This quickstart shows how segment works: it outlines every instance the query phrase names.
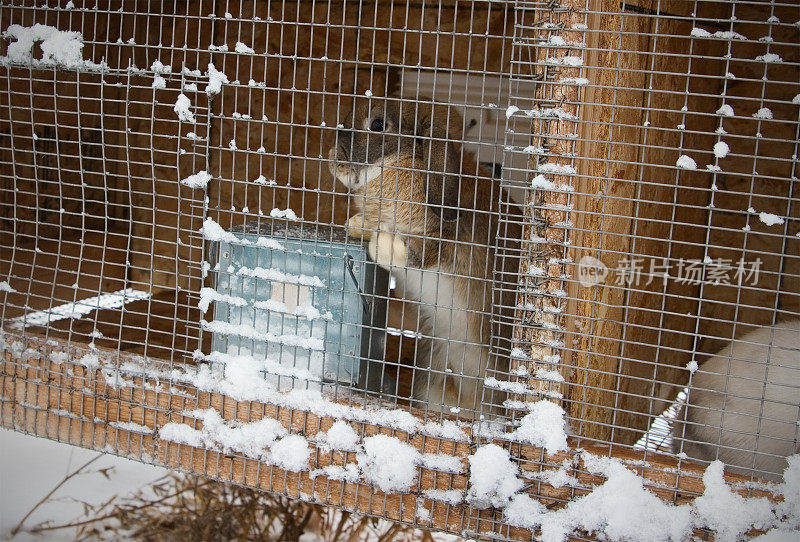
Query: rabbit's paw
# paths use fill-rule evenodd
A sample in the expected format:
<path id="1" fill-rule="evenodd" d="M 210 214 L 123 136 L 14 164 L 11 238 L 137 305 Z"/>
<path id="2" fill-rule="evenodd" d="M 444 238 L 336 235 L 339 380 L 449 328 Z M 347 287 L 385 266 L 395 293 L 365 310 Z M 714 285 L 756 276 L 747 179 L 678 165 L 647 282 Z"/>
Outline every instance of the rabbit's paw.
<path id="1" fill-rule="evenodd" d="M 407 266 L 407 248 L 405 243 L 401 237 L 392 233 L 386 232 L 379 232 L 371 237 L 368 247 L 368 251 L 371 258 L 377 263 L 383 267 L 387 268 L 391 266 Z"/>
<path id="2" fill-rule="evenodd" d="M 356 239 L 362 239 L 366 240 L 371 238 L 372 234 L 365 226 L 365 218 L 363 213 L 358 213 L 348 219 L 345 225 L 348 235 Z"/>

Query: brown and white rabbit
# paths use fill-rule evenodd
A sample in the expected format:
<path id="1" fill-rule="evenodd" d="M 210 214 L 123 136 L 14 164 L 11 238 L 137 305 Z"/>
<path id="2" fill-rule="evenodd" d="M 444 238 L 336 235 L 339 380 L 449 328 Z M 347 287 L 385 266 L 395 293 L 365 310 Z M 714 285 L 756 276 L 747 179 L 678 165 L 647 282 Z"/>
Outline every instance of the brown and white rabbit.
<path id="1" fill-rule="evenodd" d="M 692 379 L 688 402 L 673 424 L 673 449 L 674 453 L 685 452 L 689 457 L 706 461 L 720 460 L 730 466 L 731 471 L 777 481 L 787 465 L 786 457 L 800 451 L 800 326 L 800 320 L 790 320 L 749 332 L 725 347 L 713 357 L 702 364 Z"/>
<path id="2" fill-rule="evenodd" d="M 396 98 L 372 99 L 356 103 L 352 118 L 338 131 L 338 144 L 330 151 L 331 171 L 351 191 L 351 202 L 359 211 L 346 223 L 351 235 L 369 240 L 369 255 L 380 265 L 391 271 L 404 298 L 419 303 L 419 331 L 423 337 L 419 342 L 416 365 L 431 371 L 415 371 L 412 394 L 417 406 L 442 411 L 463 408 L 478 410 L 480 406 L 484 374 L 490 355 L 489 349 L 492 299 L 493 251 L 491 247 L 497 228 L 496 212 L 500 197 L 489 173 L 479 166 L 474 156 L 462 152 L 461 143 L 463 124 L 460 114 L 448 106 L 406 101 Z"/>

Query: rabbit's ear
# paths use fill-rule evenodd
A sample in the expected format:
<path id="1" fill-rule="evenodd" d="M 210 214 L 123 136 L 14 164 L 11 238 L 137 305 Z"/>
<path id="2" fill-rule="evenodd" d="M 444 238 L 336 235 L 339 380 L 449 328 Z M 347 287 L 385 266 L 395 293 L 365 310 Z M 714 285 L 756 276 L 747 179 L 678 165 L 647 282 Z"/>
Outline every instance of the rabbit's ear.
<path id="1" fill-rule="evenodd" d="M 423 147 L 427 147 L 424 153 L 427 181 L 426 194 L 428 206 L 445 221 L 455 220 L 458 216 L 458 209 L 460 197 L 460 145 L 450 141 L 426 141 Z"/>
<path id="2" fill-rule="evenodd" d="M 421 147 L 423 160 L 427 181 L 426 194 L 428 206 L 444 220 L 455 220 L 458 216 L 458 208 L 461 177 L 460 173 L 461 165 L 461 145 L 454 141 L 447 141 L 448 134 L 446 130 L 439 129 L 435 123 L 431 128 L 431 117 L 426 115 L 421 118 L 417 126 L 417 141 Z"/>

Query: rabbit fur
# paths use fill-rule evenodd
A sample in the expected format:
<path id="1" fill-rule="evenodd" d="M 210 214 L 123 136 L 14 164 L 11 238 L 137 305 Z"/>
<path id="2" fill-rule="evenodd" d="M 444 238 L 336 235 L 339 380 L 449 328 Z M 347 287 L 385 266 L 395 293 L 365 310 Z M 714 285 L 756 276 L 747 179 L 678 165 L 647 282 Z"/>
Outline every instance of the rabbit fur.
<path id="1" fill-rule="evenodd" d="M 688 401 L 672 425 L 674 453 L 685 452 L 689 457 L 706 461 L 720 460 L 730 466 L 728 470 L 746 475 L 753 473 L 758 477 L 770 480 L 779 480 L 787 464 L 785 457 L 800 451 L 798 440 L 800 433 L 800 320 L 789 320 L 773 326 L 760 328 L 745 334 L 702 364 L 692 378 Z"/>
<path id="2" fill-rule="evenodd" d="M 496 214 L 499 196 L 489 173 L 481 168 L 473 155 L 462 152 L 463 120 L 455 110 L 447 106 L 385 98 L 366 100 L 356 104 L 350 122 L 339 130 L 337 145 L 330 152 L 332 174 L 351 191 L 351 204 L 359 211 L 346 222 L 350 235 L 367 240 L 370 257 L 393 274 L 402 296 L 419 304 L 419 331 L 423 338 L 418 344 L 416 365 L 432 371 L 415 371 L 412 392 L 415 405 L 444 412 L 480 408 L 484 372 L 490 360 L 490 313 L 492 306 L 493 243 L 497 228 Z"/>

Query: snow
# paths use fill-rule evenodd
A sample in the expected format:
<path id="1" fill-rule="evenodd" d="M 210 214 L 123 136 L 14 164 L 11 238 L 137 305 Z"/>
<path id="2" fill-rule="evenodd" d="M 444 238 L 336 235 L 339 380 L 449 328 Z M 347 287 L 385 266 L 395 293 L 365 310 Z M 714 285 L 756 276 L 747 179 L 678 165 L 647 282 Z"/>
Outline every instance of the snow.
<path id="1" fill-rule="evenodd" d="M 207 355 L 195 350 L 193 355 L 194 359 L 225 365 L 226 377 L 229 382 L 234 382 L 243 387 L 255 387 L 251 384 L 247 384 L 248 379 L 258 378 L 259 380 L 265 381 L 260 372 L 308 381 L 320 381 L 320 377 L 305 368 L 289 366 L 270 359 L 258 359 L 248 355 L 237 355 L 219 352 L 212 352 Z M 254 386 L 258 387 L 257 381 Z"/>
<path id="2" fill-rule="evenodd" d="M 773 118 L 773 114 L 770 108 L 762 107 L 757 112 L 752 115 L 754 118 L 761 119 L 769 120 Z"/>
<path id="3" fill-rule="evenodd" d="M 564 461 L 561 468 L 553 470 L 546 470 L 536 473 L 531 473 L 532 477 L 549 484 L 556 488 L 567 486 L 572 486 L 577 487 L 580 483 L 577 478 L 574 477 L 569 474 L 567 468 L 571 467 L 572 459 L 570 458 Z"/>
<path id="4" fill-rule="evenodd" d="M 521 395 L 535 393 L 521 382 L 511 382 L 503 380 L 499 380 L 494 377 L 487 377 L 484 381 L 484 386 L 492 389 L 496 389 L 512 393 Z"/>
<path id="5" fill-rule="evenodd" d="M 285 470 L 297 472 L 299 471 L 308 470 L 308 462 L 311 452 L 306 439 L 302 435 L 291 434 L 277 441 L 271 448 L 271 453 L 270 462 Z"/>
<path id="6" fill-rule="evenodd" d="M 733 109 L 730 105 L 726 104 L 723 104 L 716 112 L 716 114 L 728 117 L 733 117 L 735 114 Z"/>
<path id="7" fill-rule="evenodd" d="M 163 425 L 159 430 L 159 437 L 168 441 L 230 453 L 239 453 L 251 458 L 273 462 L 268 452 L 278 439 L 287 436 L 288 432 L 278 420 L 271 418 L 264 418 L 257 421 L 246 423 L 225 421 L 214 408 L 186 412 L 182 414 L 203 421 L 202 429 L 195 429 L 186 424 L 171 422 Z M 284 461 L 286 449 L 299 449 L 299 443 L 291 442 L 281 447 L 278 461 Z"/>
<path id="8" fill-rule="evenodd" d="M 676 162 L 676 166 L 682 168 L 682 169 L 693 170 L 697 169 L 697 164 L 692 158 L 687 155 L 681 155 Z"/>
<path id="9" fill-rule="evenodd" d="M 800 93 L 796 95 L 795 95 L 792 100 L 792 104 L 800 104 Z"/>
<path id="10" fill-rule="evenodd" d="M 122 365 L 121 370 L 132 376 L 156 378 L 188 383 L 203 391 L 220 393 L 239 401 L 257 401 L 270 403 L 283 408 L 306 411 L 316 415 L 357 422 L 375 424 L 413 434 L 420 433 L 447 438 L 459 437 L 463 441 L 467 440 L 466 435 L 455 427 L 452 422 L 422 424 L 419 419 L 409 412 L 396 409 L 365 408 L 337 403 L 327 399 L 320 391 L 294 388 L 287 392 L 280 392 L 260 374 L 265 362 L 247 358 L 253 362 L 248 364 L 231 363 L 232 355 L 219 353 L 216 361 L 229 363 L 223 376 L 208 366 L 181 366 L 171 371 L 160 371 L 143 363 L 128 362 Z"/>
<path id="11" fill-rule="evenodd" d="M 297 334 L 277 334 L 259 329 L 253 326 L 245 324 L 233 324 L 228 322 L 218 321 L 210 321 L 201 320 L 200 322 L 203 330 L 218 334 L 242 337 L 260 342 L 270 342 L 291 347 L 298 347 L 318 351 L 324 351 L 324 341 L 315 337 L 302 336 Z"/>
<path id="12" fill-rule="evenodd" d="M 575 169 L 572 165 L 565 165 L 552 163 L 548 162 L 548 163 L 539 164 L 537 167 L 538 170 L 545 173 L 557 174 L 562 175 L 569 175 L 577 173 Z"/>
<path id="13" fill-rule="evenodd" d="M 760 221 L 769 226 L 780 225 L 784 223 L 784 219 L 777 215 L 769 213 L 764 212 L 760 212 L 759 217 Z"/>
<path id="14" fill-rule="evenodd" d="M 580 77 L 566 77 L 558 80 L 557 82 L 561 84 L 566 84 L 580 86 L 587 86 L 590 82 L 588 78 Z"/>
<path id="15" fill-rule="evenodd" d="M 689 362 L 688 362 L 686 366 L 687 369 L 693 374 L 697 371 L 699 367 L 697 361 L 693 360 Z"/>
<path id="16" fill-rule="evenodd" d="M 564 382 L 565 380 L 562 374 L 557 370 L 549 370 L 543 367 L 539 367 L 536 371 L 535 378 L 542 380 L 546 380 L 554 382 Z"/>
<path id="17" fill-rule="evenodd" d="M 284 303 L 273 299 L 253 302 L 253 308 L 274 312 L 294 315 L 295 316 L 303 317 L 308 320 L 312 321 L 317 319 L 332 320 L 334 315 L 329 311 L 323 313 L 308 301 L 305 305 L 298 305 L 293 310 L 289 310 L 288 306 Z M 260 238 L 260 240 L 265 238 Z"/>
<path id="18" fill-rule="evenodd" d="M 784 472 L 784 481 L 781 488 L 781 492 L 784 497 L 784 501 L 777 506 L 777 516 L 783 518 L 782 525 L 789 528 L 796 529 L 800 529 L 800 454 L 796 454 L 787 458 L 788 465 Z"/>
<path id="19" fill-rule="evenodd" d="M 123 498 L 135 492 L 167 474 L 169 470 L 125 458 L 89 450 L 43 438 L 39 438 L 6 429 L 0 429 L 0 485 L 4 490 L 0 491 L 0 539 L 6 540 L 10 529 L 16 526 L 29 510 L 66 476 L 99 454 L 103 456 L 92 464 L 85 474 L 75 476 L 60 488 L 47 503 L 39 507 L 25 522 L 23 527 L 32 527 L 45 521 L 61 524 L 81 517 L 83 509 L 82 501 L 97 506 L 116 496 Z M 76 540 L 75 530 L 65 529 L 48 532 L 46 537 L 22 534 L 12 540 L 46 540 L 50 542 L 63 542 Z M 100 473 L 100 469 L 109 469 L 106 476 Z M 11 492 L 5 488 L 15 488 Z"/>
<path id="20" fill-rule="evenodd" d="M 767 63 L 778 63 L 783 62 L 783 59 L 778 55 L 774 53 L 768 53 L 766 54 L 757 56 L 755 59 L 757 61 L 761 61 Z"/>
<path id="21" fill-rule="evenodd" d="M 213 178 L 206 170 L 202 170 L 180 181 L 180 183 L 184 185 L 193 189 L 197 189 L 199 188 L 206 189 L 208 182 Z"/>
<path id="22" fill-rule="evenodd" d="M 96 370 L 99 366 L 99 359 L 97 355 L 92 353 L 87 353 L 75 362 L 80 365 L 90 370 Z"/>
<path id="23" fill-rule="evenodd" d="M 309 478 L 313 479 L 319 476 L 325 476 L 333 480 L 338 480 L 350 483 L 354 483 L 358 481 L 360 474 L 357 465 L 351 463 L 344 465 L 346 466 L 329 465 L 319 469 L 314 469 L 309 472 Z"/>
<path id="24" fill-rule="evenodd" d="M 297 221 L 299 219 L 296 214 L 293 210 L 289 208 L 282 210 L 277 208 L 273 208 L 270 212 L 270 216 L 273 218 L 280 218 Z"/>
<path id="25" fill-rule="evenodd" d="M 742 34 L 732 31 L 718 31 L 713 34 L 714 38 L 715 37 L 726 40 L 739 40 L 746 41 L 749 39 Z"/>
<path id="26" fill-rule="evenodd" d="M 518 107 L 514 105 L 510 105 L 506 110 L 505 114 L 507 118 L 511 118 L 514 114 L 520 110 L 519 107 Z"/>
<path id="27" fill-rule="evenodd" d="M 730 150 L 728 144 L 722 141 L 718 141 L 713 148 L 714 155 L 718 158 L 723 158 L 727 156 Z"/>
<path id="28" fill-rule="evenodd" d="M 209 63 L 208 66 L 207 74 L 209 81 L 206 90 L 207 96 L 212 96 L 221 93 L 222 85 L 230 82 L 226 74 L 216 69 L 213 63 Z"/>
<path id="29" fill-rule="evenodd" d="M 562 542 L 572 532 L 578 529 L 602 534 L 604 538 L 612 540 L 641 541 L 680 541 L 691 533 L 692 523 L 691 511 L 689 505 L 675 506 L 664 501 L 643 487 L 641 478 L 627 468 L 618 460 L 593 456 L 583 452 L 584 465 L 590 472 L 606 476 L 607 480 L 588 494 L 570 501 L 566 507 L 541 516 L 541 539 L 545 542 Z"/>
<path id="30" fill-rule="evenodd" d="M 268 186 L 276 186 L 277 182 L 271 179 L 267 180 L 265 176 L 261 175 L 260 175 L 253 181 L 256 185 L 257 184 Z"/>
<path id="31" fill-rule="evenodd" d="M 800 535 L 797 531 L 791 531 L 779 529 L 773 529 L 760 536 L 751 539 L 751 542 L 797 542 Z"/>
<path id="32" fill-rule="evenodd" d="M 152 434 L 154 430 L 147 426 L 133 422 L 126 422 L 114 421 L 109 423 L 110 426 L 118 429 L 143 434 Z"/>
<path id="33" fill-rule="evenodd" d="M 453 505 L 457 505 L 463 502 L 464 496 L 464 492 L 458 489 L 450 490 L 429 489 L 423 491 L 423 497 L 436 501 L 442 502 Z"/>
<path id="34" fill-rule="evenodd" d="M 174 106 L 174 110 L 181 121 L 185 122 L 196 123 L 196 119 L 194 115 L 190 110 L 191 102 L 189 98 L 185 94 L 181 93 L 178 97 Z"/>
<path id="35" fill-rule="evenodd" d="M 64 9 L 66 10 L 70 10 L 75 8 L 75 6 L 73 0 L 69 0 L 65 6 Z"/>
<path id="36" fill-rule="evenodd" d="M 298 275 L 285 273 L 277 269 L 257 267 L 251 269 L 245 266 L 243 266 L 235 273 L 240 276 L 247 276 L 260 279 L 292 284 L 298 284 L 313 287 L 323 287 L 326 285 L 318 277 L 311 275 Z"/>
<path id="37" fill-rule="evenodd" d="M 151 65 L 150 69 L 156 74 L 171 74 L 172 70 L 171 66 L 163 64 L 160 60 L 155 60 Z"/>
<path id="38" fill-rule="evenodd" d="M 469 440 L 465 432 L 455 422 L 448 420 L 443 420 L 440 422 L 428 422 L 419 428 L 419 432 L 425 435 L 460 442 L 468 442 Z"/>
<path id="39" fill-rule="evenodd" d="M 517 494 L 512 497 L 510 504 L 503 510 L 503 516 L 506 521 L 512 525 L 529 529 L 534 530 L 542 524 L 543 518 L 547 511 L 545 507 L 538 501 L 525 494 Z"/>
<path id="40" fill-rule="evenodd" d="M 234 49 L 236 53 L 247 54 L 255 54 L 255 53 L 254 49 L 248 46 L 242 42 L 237 42 Z"/>
<path id="41" fill-rule="evenodd" d="M 518 347 L 511 348 L 510 357 L 514 359 L 525 360 L 530 360 L 530 358 L 525 351 Z"/>
<path id="42" fill-rule="evenodd" d="M 703 481 L 705 488 L 704 493 L 693 502 L 693 513 L 698 523 L 715 531 L 720 540 L 735 540 L 753 526 L 760 529 L 769 527 L 774 518 L 769 501 L 765 498 L 745 498 L 733 492 L 725 482 L 723 476 L 723 463 L 719 461 L 714 461 L 707 468 L 703 476 Z"/>
<path id="43" fill-rule="evenodd" d="M 558 65 L 572 67 L 577 67 L 582 66 L 584 62 L 582 57 L 578 56 L 566 56 L 562 57 L 549 57 L 545 59 L 545 63 L 551 65 Z"/>
<path id="44" fill-rule="evenodd" d="M 504 514 L 508 521 L 530 528 L 542 524 L 542 540 L 562 540 L 576 528 L 593 531 L 609 539 L 644 540 L 680 540 L 690 535 L 694 517 L 699 527 L 716 520 L 732 499 L 730 489 L 714 484 L 714 471 L 707 474 L 707 504 L 693 512 L 690 505 L 675 506 L 659 499 L 643 486 L 641 478 L 619 461 L 583 454 L 584 464 L 590 472 L 606 476 L 607 480 L 588 495 L 574 500 L 561 510 L 543 511 L 529 497 L 517 494 L 525 483 L 519 477 L 519 468 L 511 459 L 508 451 L 493 443 L 479 447 L 469 459 L 470 475 L 469 501 L 479 507 L 506 507 Z M 260 377 L 256 359 L 243 366 L 233 362 L 234 358 L 220 353 L 215 360 L 227 363 L 224 381 L 208 367 L 200 366 L 166 373 L 171 381 L 193 380 L 199 389 L 222 392 L 239 400 L 262 400 L 287 408 L 302 408 L 321 415 L 394 427 L 413 433 L 422 430 L 421 422 L 405 411 L 371 410 L 328 402 L 319 392 L 295 389 L 288 393 L 279 393 Z M 197 430 L 185 424 L 166 425 L 162 432 L 176 441 L 241 452 L 290 469 L 301 470 L 308 468 L 308 443 L 303 437 L 289 438 L 283 426 L 275 420 L 255 422 L 265 427 L 225 421 L 214 410 L 183 413 L 203 421 L 203 429 Z M 423 454 L 399 439 L 382 434 L 364 439 L 363 453 L 356 455 L 363 478 L 386 492 L 407 491 L 413 487 L 420 466 L 450 472 L 463 471 L 463 459 L 443 454 Z M 800 521 L 800 458 L 790 458 L 783 488 L 785 501 L 774 505 L 781 510 L 778 516 L 790 516 L 780 527 L 786 528 Z M 358 449 L 358 436 L 345 421 L 336 421 L 324 436 L 318 434 L 318 440 L 343 443 L 352 449 Z M 753 499 L 745 501 L 750 512 L 749 521 L 759 527 L 774 527 L 778 517 Z M 566 471 L 573 466 L 569 459 L 560 469 L 539 473 L 527 473 L 528 478 L 542 479 L 555 485 L 576 484 Z M 357 481 L 358 469 L 352 465 L 313 470 L 311 476 L 326 475 L 349 481 Z M 462 494 L 426 493 L 426 497 L 449 502 L 461 502 Z M 551 413 L 542 417 L 551 421 L 564 419 Z M 530 407 L 549 408 L 541 401 Z M 154 372 L 152 367 L 144 367 L 149 374 Z"/>
<path id="45" fill-rule="evenodd" d="M 501 508 L 507 505 L 512 496 L 524 486 L 523 482 L 517 476 L 519 472 L 518 465 L 510 460 L 509 451 L 495 444 L 491 443 L 477 448 L 474 454 L 469 457 L 470 475 L 469 480 L 470 484 L 467 499 L 472 505 L 479 509 L 485 509 L 491 506 Z"/>
<path id="46" fill-rule="evenodd" d="M 525 115 L 531 118 L 557 118 L 563 120 L 578 120 L 577 116 L 564 110 L 563 108 L 557 107 L 555 108 L 544 108 L 525 110 Z"/>
<path id="47" fill-rule="evenodd" d="M 199 231 L 207 241 L 212 241 L 234 243 L 242 244 L 243 239 L 240 239 L 233 234 L 226 231 L 215 221 L 211 218 L 206 218 L 203 225 Z"/>
<path id="48" fill-rule="evenodd" d="M 535 177 L 534 178 L 531 183 L 531 187 L 535 189 L 553 190 L 555 188 L 555 184 L 547 179 L 545 176 L 540 174 Z"/>
<path id="49" fill-rule="evenodd" d="M 97 64 L 91 61 L 83 59 L 83 38 L 80 32 L 74 31 L 61 31 L 55 27 L 36 23 L 32 27 L 27 27 L 16 24 L 10 25 L 1 35 L 4 39 L 12 38 L 17 40 L 7 45 L 7 54 L 0 57 L 0 65 L 28 65 L 36 68 L 57 67 L 79 70 L 98 71 L 105 68 L 105 64 Z M 33 53 L 34 44 L 38 42 L 43 56 L 39 59 L 34 58 Z"/>
<path id="50" fill-rule="evenodd" d="M 0 281 L 0 292 L 7 292 L 12 293 L 17 291 L 12 287 L 11 286 L 8 281 Z"/>
<path id="51" fill-rule="evenodd" d="M 747 38 L 742 34 L 732 31 L 718 31 L 712 34 L 709 32 L 701 28 L 696 27 L 691 30 L 690 36 L 703 38 L 712 37 L 727 40 L 738 40 L 747 41 Z"/>
<path id="52" fill-rule="evenodd" d="M 357 455 L 357 461 L 363 477 L 367 481 L 374 484 L 378 488 L 387 493 L 405 492 L 411 489 L 417 474 L 417 465 L 421 462 L 420 453 L 412 446 L 401 441 L 397 438 L 382 434 L 364 438 L 363 444 L 364 452 Z"/>
<path id="53" fill-rule="evenodd" d="M 426 453 L 422 455 L 421 462 L 422 466 L 428 469 L 453 474 L 463 474 L 465 469 L 462 458 L 445 454 Z"/>
<path id="54" fill-rule="evenodd" d="M 550 401 L 540 400 L 530 405 L 530 412 L 520 420 L 520 426 L 508 436 L 509 439 L 545 448 L 548 454 L 552 454 L 562 450 L 567 450 L 567 438 L 565 430 L 566 426 L 564 410 L 558 405 Z"/>
<path id="55" fill-rule="evenodd" d="M 358 448 L 359 436 L 348 422 L 341 420 L 337 420 L 327 432 L 321 432 L 317 434 L 317 438 L 326 448 L 334 450 L 351 451 L 356 451 Z"/>
<path id="56" fill-rule="evenodd" d="M 214 301 L 220 301 L 233 306 L 243 307 L 248 305 L 248 302 L 243 298 L 217 292 L 214 288 L 204 287 L 200 291 L 200 299 L 198 303 L 198 307 L 204 315 L 207 312 L 211 302 Z"/>

